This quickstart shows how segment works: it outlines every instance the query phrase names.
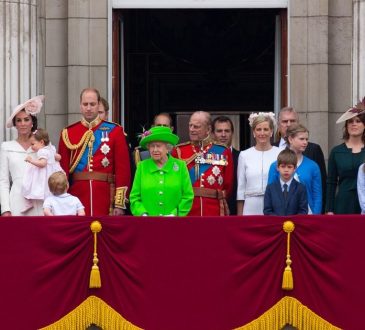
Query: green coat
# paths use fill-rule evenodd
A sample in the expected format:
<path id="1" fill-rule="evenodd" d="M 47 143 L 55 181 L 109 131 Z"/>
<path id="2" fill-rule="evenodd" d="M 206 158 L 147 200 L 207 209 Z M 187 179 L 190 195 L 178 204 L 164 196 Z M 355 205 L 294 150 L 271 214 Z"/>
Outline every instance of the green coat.
<path id="1" fill-rule="evenodd" d="M 138 163 L 136 173 L 134 178 L 133 185 L 130 196 L 131 213 L 137 217 L 146 213 L 150 216 L 157 216 L 170 215 L 183 216 L 187 215 L 191 208 L 194 196 L 192 187 L 188 171 L 185 162 L 169 156 L 168 160 L 161 169 L 157 166 L 153 159 L 147 159 Z"/>

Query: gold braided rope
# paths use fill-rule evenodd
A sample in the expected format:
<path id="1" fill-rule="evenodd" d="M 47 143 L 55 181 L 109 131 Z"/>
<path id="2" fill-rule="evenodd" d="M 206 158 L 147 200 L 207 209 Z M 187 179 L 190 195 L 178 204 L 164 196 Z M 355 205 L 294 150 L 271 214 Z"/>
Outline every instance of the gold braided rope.
<path id="1" fill-rule="evenodd" d="M 333 325 L 312 311 L 298 300 L 293 297 L 285 296 L 272 307 L 258 318 L 251 322 L 243 326 L 237 328 L 234 330 L 268 330 L 281 329 L 288 324 L 300 330 L 339 330 L 341 329 Z"/>
<path id="2" fill-rule="evenodd" d="M 73 173 L 77 165 L 78 165 L 85 150 L 88 145 L 89 141 L 91 141 L 94 136 L 92 130 L 88 130 L 88 131 L 84 133 L 80 141 L 76 144 L 72 144 L 69 139 L 67 127 L 62 132 L 62 138 L 67 148 L 72 151 L 71 152 L 70 167 L 69 173 Z M 82 147 L 75 160 L 76 151 L 74 154 L 74 150 L 75 151 L 81 147 L 82 145 Z"/>
<path id="3" fill-rule="evenodd" d="M 73 310 L 59 320 L 50 325 L 40 329 L 41 330 L 53 330 L 76 329 L 85 329 L 94 324 L 103 329 L 133 330 L 142 330 L 128 321 L 121 315 L 101 299 L 95 296 L 90 296 Z"/>

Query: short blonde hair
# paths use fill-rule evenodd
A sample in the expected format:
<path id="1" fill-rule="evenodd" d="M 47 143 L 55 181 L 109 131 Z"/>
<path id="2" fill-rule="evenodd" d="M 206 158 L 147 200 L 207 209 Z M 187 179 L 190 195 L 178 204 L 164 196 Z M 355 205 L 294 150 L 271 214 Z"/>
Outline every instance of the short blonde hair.
<path id="1" fill-rule="evenodd" d="M 50 190 L 53 195 L 57 196 L 62 194 L 66 192 L 69 186 L 67 178 L 64 172 L 60 171 L 54 173 L 49 177 L 48 181 L 48 185 Z"/>

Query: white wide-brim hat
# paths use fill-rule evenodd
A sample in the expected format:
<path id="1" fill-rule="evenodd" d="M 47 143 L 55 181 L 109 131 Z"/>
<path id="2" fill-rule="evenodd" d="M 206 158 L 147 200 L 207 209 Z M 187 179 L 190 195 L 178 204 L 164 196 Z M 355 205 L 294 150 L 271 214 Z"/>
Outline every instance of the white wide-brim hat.
<path id="1" fill-rule="evenodd" d="M 14 108 L 13 112 L 6 122 L 6 127 L 9 128 L 13 127 L 13 119 L 21 110 L 25 110 L 26 113 L 33 116 L 36 116 L 41 110 L 45 96 L 43 95 L 38 95 L 28 100 L 23 103 L 18 105 Z"/>
<path id="2" fill-rule="evenodd" d="M 364 96 L 363 100 L 358 102 L 355 106 L 348 109 L 345 113 L 340 116 L 336 122 L 336 124 L 344 122 L 359 115 L 364 114 L 365 114 L 365 98 Z"/>

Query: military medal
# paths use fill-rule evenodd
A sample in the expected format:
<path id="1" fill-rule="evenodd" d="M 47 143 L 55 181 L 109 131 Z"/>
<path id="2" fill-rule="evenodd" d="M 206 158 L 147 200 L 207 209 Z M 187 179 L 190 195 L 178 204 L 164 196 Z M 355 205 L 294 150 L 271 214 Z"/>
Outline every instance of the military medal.
<path id="1" fill-rule="evenodd" d="M 107 157 L 104 157 L 101 162 L 101 163 L 104 168 L 108 166 L 110 163 Z"/>
<path id="2" fill-rule="evenodd" d="M 208 183 L 211 185 L 213 185 L 214 184 L 216 180 L 214 176 L 213 175 L 209 175 L 207 179 Z"/>
<path id="3" fill-rule="evenodd" d="M 110 152 L 110 148 L 105 142 L 101 147 L 100 149 L 103 154 L 106 155 Z"/>
<path id="4" fill-rule="evenodd" d="M 218 176 L 221 172 L 222 171 L 218 168 L 220 167 L 214 166 L 212 170 L 212 173 L 216 176 Z"/>
<path id="5" fill-rule="evenodd" d="M 102 130 L 101 134 L 102 132 L 101 142 L 107 142 L 109 141 L 108 132 L 103 132 Z"/>

